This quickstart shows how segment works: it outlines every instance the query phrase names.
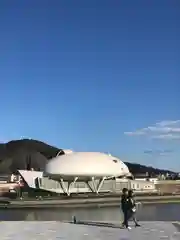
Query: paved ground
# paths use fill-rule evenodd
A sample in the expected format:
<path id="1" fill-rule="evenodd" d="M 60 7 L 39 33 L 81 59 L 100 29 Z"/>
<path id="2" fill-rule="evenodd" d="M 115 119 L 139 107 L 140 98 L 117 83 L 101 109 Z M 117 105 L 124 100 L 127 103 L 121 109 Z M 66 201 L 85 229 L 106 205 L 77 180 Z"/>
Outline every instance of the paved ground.
<path id="1" fill-rule="evenodd" d="M 164 239 L 171 240 L 180 240 L 180 234 L 177 227 L 171 223 L 167 222 L 142 222 L 142 228 L 134 228 L 130 231 L 124 229 L 120 229 L 108 227 L 103 227 L 79 225 L 75 225 L 67 223 L 55 222 L 1 222 L 0 225 L 1 240 L 37 240 L 53 240 L 57 239 L 66 240 L 101 240 L 111 240 L 109 239 L 118 240 L 160 240 Z"/>

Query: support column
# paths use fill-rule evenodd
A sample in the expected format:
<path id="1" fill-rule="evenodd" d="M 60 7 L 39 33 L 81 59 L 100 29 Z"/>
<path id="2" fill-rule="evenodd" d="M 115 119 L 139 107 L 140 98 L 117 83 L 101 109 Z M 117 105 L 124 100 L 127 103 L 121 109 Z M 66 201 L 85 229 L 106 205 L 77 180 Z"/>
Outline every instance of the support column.
<path id="1" fill-rule="evenodd" d="M 60 185 L 64 193 L 68 195 L 68 192 L 66 187 L 62 178 L 60 180 Z"/>
<path id="2" fill-rule="evenodd" d="M 98 194 L 101 188 L 104 183 L 105 179 L 105 177 L 103 177 L 103 178 L 99 180 L 99 183 L 97 187 L 97 192 Z"/>
<path id="3" fill-rule="evenodd" d="M 86 183 L 91 191 L 95 193 L 97 193 L 97 190 L 95 182 L 95 178 L 93 176 L 91 179 L 92 185 L 91 187 L 90 181 L 86 181 Z"/>
<path id="4" fill-rule="evenodd" d="M 94 190 L 91 186 L 88 180 L 86 183 L 91 191 L 92 192 L 94 192 Z"/>
<path id="5" fill-rule="evenodd" d="M 95 179 L 96 178 L 92 177 L 92 182 L 94 190 L 94 192 L 98 193 L 97 192 L 97 187 L 95 183 Z"/>
<path id="6" fill-rule="evenodd" d="M 71 185 L 75 183 L 78 179 L 78 177 L 74 178 L 74 181 L 72 182 L 67 182 L 68 185 L 66 189 L 66 187 L 63 179 L 60 179 L 60 184 L 63 191 L 63 192 L 69 196 L 70 196 L 71 193 L 70 190 Z"/>
<path id="7" fill-rule="evenodd" d="M 104 177 L 100 179 L 98 184 L 95 183 L 95 179 L 93 176 L 91 179 L 92 183 L 92 187 L 89 182 L 86 182 L 91 191 L 98 194 L 106 178 Z"/>
<path id="8" fill-rule="evenodd" d="M 71 193 L 70 190 L 71 185 L 75 183 L 78 179 L 78 177 L 75 177 L 73 182 L 68 182 L 68 186 L 67 191 L 68 196 L 70 196 Z"/>

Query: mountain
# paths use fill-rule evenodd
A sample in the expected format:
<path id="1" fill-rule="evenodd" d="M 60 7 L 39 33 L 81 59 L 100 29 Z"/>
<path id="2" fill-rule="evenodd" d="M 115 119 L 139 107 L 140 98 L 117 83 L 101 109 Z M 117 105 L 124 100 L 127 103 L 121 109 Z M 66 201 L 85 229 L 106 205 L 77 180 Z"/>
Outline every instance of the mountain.
<path id="1" fill-rule="evenodd" d="M 44 167 L 48 160 L 60 153 L 60 155 L 64 154 L 63 150 L 56 147 L 51 146 L 43 142 L 31 139 L 23 139 L 21 140 L 17 140 L 11 141 L 7 143 L 0 144 L 0 174 L 8 174 L 14 172 L 14 173 L 19 169 L 29 169 L 34 168 L 34 170 L 39 170 L 43 171 Z M 130 170 L 133 174 L 142 173 L 140 174 L 148 172 L 150 174 L 154 173 L 155 174 L 170 172 L 165 170 L 160 169 L 156 169 L 152 167 L 141 165 L 139 164 L 126 162 L 126 163 Z"/>
<path id="2" fill-rule="evenodd" d="M 60 155 L 65 153 L 62 150 L 37 140 L 21 139 L 23 140 L 19 140 L 11 141 L 9 142 L 4 144 L 0 144 L 0 173 L 5 173 L 9 174 L 10 173 L 15 172 L 19 169 L 29 169 L 33 168 L 36 170 L 43 170 L 47 161 L 53 157 L 54 157 L 61 151 Z"/>
<path id="3" fill-rule="evenodd" d="M 154 168 L 150 166 L 141 165 L 136 163 L 124 162 L 128 167 L 130 171 L 133 175 L 139 175 L 137 174 L 142 175 L 140 174 L 145 175 L 147 173 L 152 176 L 153 176 L 153 175 L 164 174 L 168 173 L 171 174 L 175 173 L 169 170 L 160 169 Z"/>

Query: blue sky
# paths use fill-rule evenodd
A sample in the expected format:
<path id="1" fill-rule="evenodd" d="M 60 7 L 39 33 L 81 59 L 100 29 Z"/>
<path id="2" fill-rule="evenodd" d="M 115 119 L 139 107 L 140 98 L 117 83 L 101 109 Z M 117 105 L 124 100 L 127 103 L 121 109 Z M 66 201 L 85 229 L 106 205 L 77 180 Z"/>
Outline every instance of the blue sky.
<path id="1" fill-rule="evenodd" d="M 18 139 L 22 136 L 41 140 L 62 148 L 70 148 L 76 151 L 108 151 L 124 160 L 173 169 L 180 168 L 179 138 L 174 136 L 179 134 L 180 125 L 178 121 L 180 117 L 179 99 L 180 79 L 180 2 L 163 0 L 155 1 L 119 1 L 93 0 L 89 1 L 79 0 L 59 1 L 51 0 L 11 1 L 1 0 L 0 5 L 0 79 L 1 99 L 0 103 L 1 113 L 0 123 L 1 127 L 1 142 Z M 155 128 L 147 128 L 152 125 Z"/>

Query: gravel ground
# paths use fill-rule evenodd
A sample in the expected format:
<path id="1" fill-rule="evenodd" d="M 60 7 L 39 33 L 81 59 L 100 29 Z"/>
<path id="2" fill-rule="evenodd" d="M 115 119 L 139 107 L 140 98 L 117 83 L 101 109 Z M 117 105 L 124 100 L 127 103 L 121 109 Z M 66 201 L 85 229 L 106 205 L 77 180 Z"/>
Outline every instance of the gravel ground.
<path id="1" fill-rule="evenodd" d="M 27 222 L 13 222 L 1 222 L 0 225 L 1 240 L 22 240 L 52 240 L 56 239 L 67 240 L 104 240 L 144 240 L 160 240 L 164 239 L 175 240 L 180 240 L 180 233 L 175 225 L 169 222 L 142 222 L 142 228 L 133 228 L 129 231 L 125 229 L 121 229 L 108 227 L 100 227 L 94 226 L 76 225 L 67 223 L 55 222 Z"/>

